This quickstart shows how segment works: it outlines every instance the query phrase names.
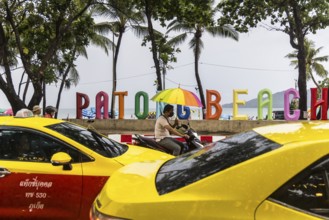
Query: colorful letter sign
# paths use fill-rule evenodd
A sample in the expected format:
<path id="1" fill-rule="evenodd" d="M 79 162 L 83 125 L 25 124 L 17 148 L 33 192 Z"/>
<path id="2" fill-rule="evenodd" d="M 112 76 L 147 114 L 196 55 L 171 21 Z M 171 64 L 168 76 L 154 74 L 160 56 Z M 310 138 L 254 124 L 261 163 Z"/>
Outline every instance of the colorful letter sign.
<path id="1" fill-rule="evenodd" d="M 146 119 L 148 115 L 149 111 L 149 106 L 148 97 L 149 97 L 147 93 L 145 92 L 140 91 L 136 93 L 135 98 L 135 116 L 139 119 Z M 143 113 L 141 113 L 140 108 L 140 100 L 141 96 L 143 99 Z"/>
<path id="2" fill-rule="evenodd" d="M 221 97 L 220 93 L 214 90 L 206 90 L 207 102 L 207 106 L 206 119 L 218 120 L 222 113 L 222 108 L 220 104 L 219 106 L 220 99 L 221 101 Z M 215 108 L 215 112 L 212 116 L 212 108 Z M 215 98 L 215 100 L 211 100 L 212 96 L 216 97 Z"/>
<path id="3" fill-rule="evenodd" d="M 317 96 L 317 88 L 311 88 L 311 120 L 317 120 L 317 110 L 321 112 L 321 120 L 327 120 L 328 100 L 328 88 L 322 88 L 322 96 L 318 101 Z M 214 120 L 218 120 L 222 113 L 222 108 L 220 104 L 221 98 L 221 94 L 215 90 L 206 90 L 206 119 Z M 299 109 L 292 109 L 290 105 L 292 102 L 296 101 L 300 98 L 298 90 L 291 88 L 284 92 L 283 101 L 284 99 L 284 120 L 299 120 L 301 112 Z M 258 92 L 258 119 L 263 119 L 263 108 L 268 107 L 267 116 L 268 121 L 272 119 L 272 110 L 273 100 L 271 91 L 268 89 L 264 89 Z M 135 94 L 135 116 L 139 119 L 146 119 L 149 113 L 149 101 L 148 94 L 145 92 L 141 91 Z M 106 92 L 101 91 L 96 96 L 96 119 L 108 119 L 108 96 Z M 248 90 L 241 90 L 237 89 L 233 91 L 233 120 L 247 120 L 249 115 L 238 115 L 238 105 L 245 105 L 245 100 L 239 100 L 239 95 L 244 94 L 248 94 Z M 88 95 L 81 93 L 76 93 L 76 119 L 82 119 L 82 110 L 88 108 L 90 102 Z M 115 92 L 114 95 L 119 97 L 119 119 L 124 119 L 124 96 L 128 95 L 127 91 L 122 92 Z M 177 115 L 179 119 L 189 119 L 191 112 L 189 107 L 177 105 Z M 156 102 L 156 118 L 160 115 L 165 104 L 161 102 Z M 143 102 L 143 111 L 141 111 L 141 99 Z"/>
<path id="4" fill-rule="evenodd" d="M 285 120 L 298 120 L 300 116 L 300 110 L 293 110 L 291 111 L 294 113 L 290 114 L 290 104 L 291 102 L 289 98 L 290 95 L 293 95 L 292 100 L 299 99 L 300 97 L 298 91 L 292 88 L 285 91 L 284 96 L 284 116 Z"/>
<path id="5" fill-rule="evenodd" d="M 328 102 L 328 88 L 322 88 L 322 99 L 318 100 L 317 99 L 317 88 L 311 88 L 311 120 L 315 120 L 317 119 L 316 115 L 316 111 L 319 106 L 321 106 L 321 119 L 323 120 L 327 120 Z"/>
<path id="6" fill-rule="evenodd" d="M 88 95 L 81 93 L 76 93 L 76 98 L 77 102 L 76 107 L 76 117 L 77 119 L 81 119 L 82 117 L 82 109 L 84 109 L 88 107 L 89 105 L 89 101 L 90 103 Z"/>
<path id="7" fill-rule="evenodd" d="M 272 120 L 272 94 L 270 90 L 268 89 L 264 89 L 260 91 L 259 90 L 258 97 L 258 119 L 263 119 L 263 109 L 266 105 L 268 109 L 267 117 L 267 120 Z M 263 100 L 264 95 L 266 95 L 268 99 L 264 101 Z"/>
<path id="8" fill-rule="evenodd" d="M 245 105 L 245 101 L 243 100 L 239 100 L 238 97 L 239 94 L 248 94 L 248 90 L 233 90 L 233 119 L 236 120 L 247 120 L 248 118 L 248 116 L 246 115 L 238 115 L 238 105 Z"/>
<path id="9" fill-rule="evenodd" d="M 128 92 L 126 91 L 122 92 L 114 92 L 114 95 L 119 96 L 119 119 L 123 119 L 124 117 L 124 96 L 127 96 L 128 94 Z"/>
<path id="10" fill-rule="evenodd" d="M 108 119 L 108 94 L 106 92 L 100 91 L 102 92 L 97 93 L 96 98 L 96 119 Z M 102 115 L 102 111 L 103 113 L 103 118 Z M 103 110 L 103 111 L 100 110 L 104 109 Z"/>

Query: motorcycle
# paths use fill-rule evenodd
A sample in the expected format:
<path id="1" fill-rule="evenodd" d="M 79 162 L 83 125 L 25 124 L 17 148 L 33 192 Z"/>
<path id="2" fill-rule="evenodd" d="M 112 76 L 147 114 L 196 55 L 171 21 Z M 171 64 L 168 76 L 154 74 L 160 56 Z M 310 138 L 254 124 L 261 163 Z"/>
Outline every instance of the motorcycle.
<path id="1" fill-rule="evenodd" d="M 189 152 L 196 149 L 200 149 L 204 147 L 200 140 L 197 136 L 197 132 L 190 126 L 189 122 L 186 124 L 180 124 L 182 125 L 176 127 L 176 129 L 180 132 L 188 135 L 190 137 L 187 139 L 185 139 L 185 147 L 182 149 L 181 154 L 183 154 L 187 152 Z M 164 152 L 170 154 L 172 154 L 171 150 L 168 149 L 163 146 L 161 146 L 157 141 L 156 143 L 155 138 L 145 137 L 138 134 L 134 134 L 135 137 L 133 137 L 134 143 L 136 145 L 156 150 Z"/>

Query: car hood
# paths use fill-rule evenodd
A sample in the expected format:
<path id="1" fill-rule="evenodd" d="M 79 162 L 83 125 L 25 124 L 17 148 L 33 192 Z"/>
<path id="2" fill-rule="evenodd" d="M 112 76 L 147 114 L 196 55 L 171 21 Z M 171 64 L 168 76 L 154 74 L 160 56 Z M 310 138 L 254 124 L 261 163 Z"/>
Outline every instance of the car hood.
<path id="1" fill-rule="evenodd" d="M 158 151 L 146 148 L 133 145 L 128 145 L 128 151 L 123 154 L 122 155 L 115 158 L 116 161 L 123 165 L 126 165 L 134 162 L 145 161 L 165 160 L 167 160 L 175 157 L 172 155 Z"/>
<path id="2" fill-rule="evenodd" d="M 138 201 L 141 198 L 145 199 L 152 198 L 152 200 L 157 197 L 158 197 L 158 193 L 155 187 L 155 176 L 157 171 L 166 160 L 159 159 L 154 161 L 149 161 L 137 162 L 123 167 L 113 174 L 110 179 L 103 188 L 102 192 L 98 196 L 97 200 L 101 208 L 103 207 L 106 208 L 111 201 L 125 201 L 134 202 L 134 200 Z M 148 190 L 140 190 L 146 188 Z"/>

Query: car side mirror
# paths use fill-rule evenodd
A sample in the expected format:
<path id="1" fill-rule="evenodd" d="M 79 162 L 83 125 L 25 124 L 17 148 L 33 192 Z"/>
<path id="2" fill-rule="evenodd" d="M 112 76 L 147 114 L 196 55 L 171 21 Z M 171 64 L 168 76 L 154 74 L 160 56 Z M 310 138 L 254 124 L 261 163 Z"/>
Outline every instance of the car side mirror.
<path id="1" fill-rule="evenodd" d="M 64 152 L 57 152 L 59 153 L 55 153 L 51 158 L 51 162 L 53 166 L 58 166 L 62 165 L 63 166 L 63 170 L 72 170 L 72 166 L 71 163 L 72 159 L 70 155 Z"/>

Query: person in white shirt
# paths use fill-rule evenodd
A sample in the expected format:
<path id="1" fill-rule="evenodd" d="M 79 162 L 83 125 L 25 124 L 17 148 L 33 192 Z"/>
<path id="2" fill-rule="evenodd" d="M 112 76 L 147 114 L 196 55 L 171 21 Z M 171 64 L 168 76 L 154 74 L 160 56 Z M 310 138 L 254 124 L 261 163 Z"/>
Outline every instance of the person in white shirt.
<path id="1" fill-rule="evenodd" d="M 178 120 L 176 117 L 175 122 L 172 126 L 169 122 L 169 118 L 173 116 L 174 114 L 174 107 L 171 105 L 167 104 L 164 108 L 163 113 L 156 121 L 155 128 L 155 137 L 157 142 L 162 146 L 172 151 L 172 154 L 175 156 L 180 155 L 183 148 L 184 148 L 184 144 L 178 140 L 170 136 L 173 135 L 183 137 L 187 139 L 190 137 L 186 134 L 183 134 L 174 129 L 178 124 Z"/>

